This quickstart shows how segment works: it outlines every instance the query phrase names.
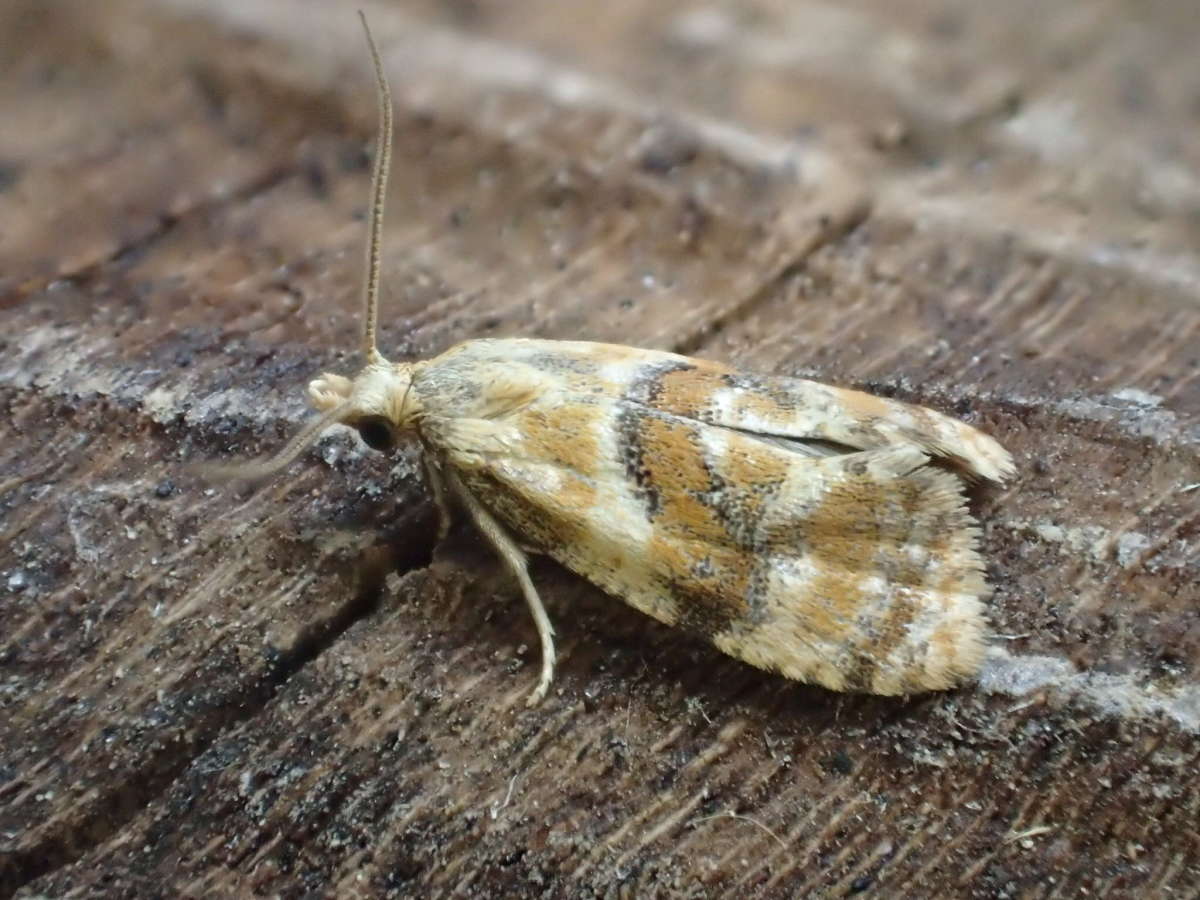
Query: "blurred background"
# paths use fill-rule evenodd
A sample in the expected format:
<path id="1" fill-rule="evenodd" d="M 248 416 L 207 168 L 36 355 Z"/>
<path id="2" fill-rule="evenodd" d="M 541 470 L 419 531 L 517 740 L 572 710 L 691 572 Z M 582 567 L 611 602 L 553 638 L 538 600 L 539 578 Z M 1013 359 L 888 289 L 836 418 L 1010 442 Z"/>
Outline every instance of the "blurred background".
<path id="1" fill-rule="evenodd" d="M 1200 22 L 1194 2 L 897 0 L 834 2 L 331 2 L 323 0 L 8 0 L 0 6 L 0 444 L 0 896 L 305 896 L 1188 896 L 1200 891 L 1200 685 Z M 360 5 L 381 48 L 395 98 L 396 138 L 385 238 L 381 349 L 394 360 L 429 357 L 466 338 L 516 335 L 617 341 L 729 361 L 751 370 L 817 378 L 939 408 L 994 434 L 1018 459 L 1015 484 L 970 492 L 990 581 L 995 650 L 977 687 L 906 701 L 840 696 L 771 678 L 644 618 L 547 562 L 534 572 L 560 633 L 559 681 L 543 707 L 524 709 L 537 641 L 514 589 L 470 532 L 437 547 L 415 447 L 382 461 L 335 428 L 283 478 L 248 494 L 194 484 L 187 463 L 250 458 L 277 449 L 308 415 L 302 388 L 316 373 L 357 367 L 365 209 L 377 121 Z"/>

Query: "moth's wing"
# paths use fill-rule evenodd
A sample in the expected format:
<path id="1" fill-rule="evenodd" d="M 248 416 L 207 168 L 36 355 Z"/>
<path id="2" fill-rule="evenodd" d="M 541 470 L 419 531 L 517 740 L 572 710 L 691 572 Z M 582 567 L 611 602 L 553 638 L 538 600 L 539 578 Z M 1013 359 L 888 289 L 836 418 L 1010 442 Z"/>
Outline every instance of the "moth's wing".
<path id="1" fill-rule="evenodd" d="M 947 461 L 970 476 L 1001 482 L 1015 472 L 1010 454 L 993 438 L 958 420 L 930 409 L 803 379 L 745 374 L 722 364 L 664 352 L 598 343 L 512 339 L 473 341 L 460 346 L 469 359 L 490 356 L 499 367 L 523 364 L 554 378 L 575 393 L 594 392 L 708 424 L 722 426 L 773 439 L 793 451 L 815 456 L 909 444 Z"/>
<path id="2" fill-rule="evenodd" d="M 931 409 L 803 379 L 753 375 L 731 371 L 720 365 L 680 358 L 631 372 L 624 396 L 653 408 L 702 422 L 795 443 L 791 449 L 816 455 L 836 454 L 848 448 L 861 450 L 908 445 L 919 447 L 932 456 L 945 459 L 969 475 L 1001 482 L 1015 472 L 1010 454 L 993 438 L 958 420 Z"/>
<path id="3" fill-rule="evenodd" d="M 957 477 L 928 465 L 926 453 L 912 444 L 823 458 L 799 454 L 746 434 L 603 396 L 546 395 L 501 419 L 431 422 L 434 443 L 475 495 L 523 541 L 663 622 L 701 633 L 725 652 L 763 668 L 835 689 L 895 694 L 947 688 L 978 671 L 983 653 L 984 624 L 979 599 L 986 592 L 973 522 L 964 508 Z"/>

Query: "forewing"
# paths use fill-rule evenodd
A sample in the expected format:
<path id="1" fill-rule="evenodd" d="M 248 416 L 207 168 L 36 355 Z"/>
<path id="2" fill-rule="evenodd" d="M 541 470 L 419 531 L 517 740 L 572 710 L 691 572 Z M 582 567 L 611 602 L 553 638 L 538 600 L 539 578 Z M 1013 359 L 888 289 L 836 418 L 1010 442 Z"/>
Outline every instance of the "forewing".
<path id="1" fill-rule="evenodd" d="M 745 374 L 714 363 L 679 357 L 640 367 L 631 374 L 623 395 L 628 399 L 671 414 L 756 435 L 796 442 L 795 451 L 828 456 L 847 449 L 863 450 L 906 445 L 918 447 L 933 456 L 946 459 L 968 475 L 1000 482 L 1015 471 L 1009 453 L 992 438 L 956 419 L 927 408 L 803 379 Z"/>
<path id="2" fill-rule="evenodd" d="M 967 475 L 1001 482 L 1014 473 L 1011 455 L 993 438 L 962 422 L 931 409 L 803 379 L 745 374 L 725 365 L 664 352 L 597 343 L 530 340 L 473 341 L 461 346 L 467 359 L 493 358 L 498 366 L 524 364 L 559 379 L 571 392 L 602 395 L 684 418 L 773 439 L 795 452 L 818 456 L 893 446 L 914 446 L 948 461 Z"/>
<path id="3" fill-rule="evenodd" d="M 828 457 L 807 457 L 737 430 L 675 415 L 632 398 L 613 398 L 607 390 L 584 393 L 542 390 L 533 401 L 491 420 L 443 420 L 431 430 L 432 444 L 480 500 L 521 540 L 654 617 L 704 635 L 720 649 L 755 665 L 835 689 L 894 694 L 949 687 L 977 670 L 983 651 L 980 597 L 985 591 L 972 521 L 964 509 L 956 477 L 925 465 L 928 457 L 912 444 Z"/>

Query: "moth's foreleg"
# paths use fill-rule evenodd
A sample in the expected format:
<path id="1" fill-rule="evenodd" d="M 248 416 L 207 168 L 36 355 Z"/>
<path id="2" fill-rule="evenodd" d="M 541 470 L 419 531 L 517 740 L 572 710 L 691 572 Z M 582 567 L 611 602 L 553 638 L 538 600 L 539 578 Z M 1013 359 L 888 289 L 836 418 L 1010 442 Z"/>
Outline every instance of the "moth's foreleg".
<path id="1" fill-rule="evenodd" d="M 536 590 L 528 574 L 525 554 L 503 527 L 471 493 L 452 471 L 447 471 L 446 477 L 451 487 L 471 516 L 479 529 L 491 543 L 519 583 L 534 620 L 540 638 L 542 653 L 542 668 L 538 684 L 528 699 L 528 705 L 533 706 L 544 697 L 553 679 L 555 652 L 552 625 Z"/>
<path id="2" fill-rule="evenodd" d="M 452 523 L 445 482 L 436 464 L 426 452 L 422 457 L 426 478 L 433 496 L 438 514 L 438 525 L 437 538 L 439 543 L 446 539 Z"/>

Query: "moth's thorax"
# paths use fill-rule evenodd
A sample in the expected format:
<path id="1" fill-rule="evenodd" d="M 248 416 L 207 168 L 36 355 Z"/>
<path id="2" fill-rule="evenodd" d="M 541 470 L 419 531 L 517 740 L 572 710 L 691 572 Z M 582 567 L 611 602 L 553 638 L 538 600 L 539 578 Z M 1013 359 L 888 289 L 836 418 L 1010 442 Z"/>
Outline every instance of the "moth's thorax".
<path id="1" fill-rule="evenodd" d="M 340 418 L 348 424 L 367 416 L 382 416 L 401 428 L 411 426 L 422 411 L 420 395 L 412 389 L 414 371 L 419 364 L 379 362 L 369 364 L 353 380 L 340 375 L 327 373 L 310 382 L 308 389 L 309 398 L 314 407 L 323 412 L 345 404 L 346 412 Z"/>
<path id="2" fill-rule="evenodd" d="M 430 416 L 446 419 L 499 420 L 563 387 L 558 379 L 519 359 L 493 358 L 488 352 L 493 342 L 473 341 L 458 346 L 440 356 L 419 365 L 419 370 L 413 372 L 413 393 L 419 395 L 422 411 Z"/>

